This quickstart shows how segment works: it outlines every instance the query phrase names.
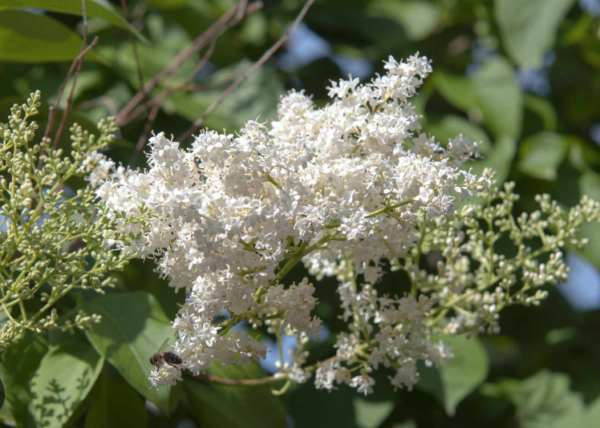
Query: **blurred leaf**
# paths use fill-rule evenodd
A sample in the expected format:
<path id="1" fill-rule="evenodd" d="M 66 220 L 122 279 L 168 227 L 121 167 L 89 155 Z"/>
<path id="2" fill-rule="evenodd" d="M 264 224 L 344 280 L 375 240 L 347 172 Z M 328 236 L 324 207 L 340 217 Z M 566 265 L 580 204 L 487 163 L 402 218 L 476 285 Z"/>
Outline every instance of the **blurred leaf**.
<path id="1" fill-rule="evenodd" d="M 369 15 L 373 17 L 381 17 L 396 20 L 404 29 L 409 39 L 414 40 L 422 40 L 431 34 L 436 28 L 438 24 L 440 14 L 438 8 L 435 4 L 421 1 L 392 2 L 384 0 L 378 0 L 369 4 L 368 11 Z"/>
<path id="2" fill-rule="evenodd" d="M 580 184 L 582 193 L 597 201 L 600 201 L 600 176 L 596 172 L 592 171 L 588 171 L 580 176 Z"/>
<path id="3" fill-rule="evenodd" d="M 516 151 L 516 143 L 511 137 L 503 136 L 498 139 L 490 151 L 483 156 L 485 157 L 465 166 L 472 168 L 474 173 L 481 174 L 485 168 L 490 168 L 495 171 L 497 180 L 501 183 L 505 181 L 508 176 Z"/>
<path id="4" fill-rule="evenodd" d="M 542 122 L 545 131 L 555 132 L 557 130 L 558 120 L 555 109 L 551 102 L 546 99 L 528 94 L 524 94 L 524 103 L 525 107 L 537 115 Z"/>
<path id="5" fill-rule="evenodd" d="M 556 35 L 559 25 L 573 5 L 575 0 L 496 0 L 494 4 L 495 18 L 499 25 L 502 38 L 507 51 L 515 62 L 523 69 L 536 69 L 541 67 L 545 53 L 554 46 Z"/>
<path id="6" fill-rule="evenodd" d="M 392 401 L 382 402 L 371 402 L 360 398 L 356 398 L 353 400 L 356 414 L 356 419 L 357 425 L 361 428 L 377 428 L 390 414 L 394 408 L 394 404 Z"/>
<path id="7" fill-rule="evenodd" d="M 590 404 L 587 408 L 581 427 L 584 428 L 595 428 L 600 426 L 600 398 L 598 398 Z"/>
<path id="8" fill-rule="evenodd" d="M 144 402 L 135 390 L 128 384 L 122 380 L 110 375 L 107 370 L 103 370 L 99 378 L 96 386 L 92 394 L 92 402 L 91 407 L 85 419 L 85 428 L 109 428 L 123 426 L 134 428 L 148 426 L 148 417 L 145 409 Z"/>
<path id="9" fill-rule="evenodd" d="M 80 37 L 66 26 L 47 16 L 18 10 L 0 11 L 0 60 L 7 61 L 30 63 L 57 62 L 70 61 L 79 55 L 82 47 L 82 41 Z M 93 52 L 88 52 L 85 60 L 98 60 Z"/>
<path id="10" fill-rule="evenodd" d="M 439 142 L 446 144 L 450 138 L 454 138 L 461 134 L 471 139 L 472 141 L 480 143 L 480 150 L 486 155 L 492 148 L 489 137 L 485 131 L 480 127 L 466 119 L 459 116 L 449 114 L 444 116 L 441 120 L 429 123 L 424 126 L 425 131 L 434 135 Z"/>
<path id="11" fill-rule="evenodd" d="M 470 338 L 463 336 L 439 336 L 432 339 L 433 341 L 442 340 L 453 348 L 454 357 L 441 363 L 439 368 L 429 368 L 422 366 L 420 379 L 416 386 L 419 389 L 431 393 L 444 407 L 448 415 L 453 416 L 459 403 L 482 383 L 487 377 L 489 369 L 488 357 L 484 348 L 479 339 L 474 337 Z"/>
<path id="12" fill-rule="evenodd" d="M 38 425 L 48 427 L 62 427 L 84 400 L 94 385 L 102 368 L 104 361 L 92 347 L 84 340 L 70 341 L 53 349 L 45 355 L 31 382 L 31 390 L 33 397 L 31 405 Z"/>
<path id="13" fill-rule="evenodd" d="M 168 392 L 165 388 L 157 389 L 152 387 L 148 380 L 152 367 L 148 360 L 159 348 L 165 339 L 173 336 L 170 320 L 166 316 L 157 300 L 151 294 L 144 292 L 128 293 L 109 294 L 87 301 L 80 300 L 77 305 L 88 313 L 95 313 L 102 316 L 102 322 L 86 333 L 89 339 L 100 354 L 104 356 L 135 389 L 145 397 L 157 405 L 166 415 L 170 415 L 173 410 L 177 407 L 180 390 L 179 386 L 173 387 Z"/>
<path id="14" fill-rule="evenodd" d="M 82 16 L 82 0 L 3 0 L 0 6 L 0 11 L 14 9 L 43 9 L 47 11 Z M 98 17 L 103 19 L 118 27 L 126 30 L 141 37 L 138 31 L 125 20 L 114 8 L 108 1 L 100 0 L 86 0 L 86 15 L 89 17 Z"/>
<path id="15" fill-rule="evenodd" d="M 190 2 L 190 0 L 150 0 L 147 7 L 149 10 L 156 9 L 178 9 L 187 6 Z"/>
<path id="16" fill-rule="evenodd" d="M 471 77 L 461 77 L 449 74 L 439 70 L 433 73 L 435 85 L 445 99 L 458 108 L 476 116 L 482 116 L 486 124 L 496 137 L 507 135 L 517 140 L 521 132 L 523 100 L 521 91 L 517 84 L 514 71 L 510 65 L 505 59 L 496 56 L 483 64 L 477 72 Z"/>
<path id="17" fill-rule="evenodd" d="M 542 132 L 528 138 L 521 144 L 520 151 L 521 159 L 519 163 L 519 167 L 521 171 L 533 177 L 548 180 L 555 180 L 558 168 L 565 157 L 568 149 L 568 143 L 561 135 L 548 132 Z"/>
<path id="18" fill-rule="evenodd" d="M 226 426 L 230 428 L 254 428 L 287 427 L 286 414 L 280 399 L 270 392 L 273 385 L 253 386 L 244 387 L 240 386 L 229 386 L 201 382 L 193 378 L 186 378 L 184 384 L 197 419 L 201 426 L 208 428 Z M 266 376 L 263 370 L 255 363 L 244 367 L 232 365 L 224 366 L 214 362 L 208 372 L 213 375 L 228 378 L 260 378 Z"/>
<path id="19" fill-rule="evenodd" d="M 484 394 L 507 399 L 518 409 L 516 415 L 520 428 L 569 428 L 580 427 L 584 416 L 584 408 L 582 396 L 570 390 L 570 380 L 568 375 L 544 370 L 531 377 L 522 381 L 514 379 L 507 379 L 494 384 L 486 384 L 482 390 Z"/>

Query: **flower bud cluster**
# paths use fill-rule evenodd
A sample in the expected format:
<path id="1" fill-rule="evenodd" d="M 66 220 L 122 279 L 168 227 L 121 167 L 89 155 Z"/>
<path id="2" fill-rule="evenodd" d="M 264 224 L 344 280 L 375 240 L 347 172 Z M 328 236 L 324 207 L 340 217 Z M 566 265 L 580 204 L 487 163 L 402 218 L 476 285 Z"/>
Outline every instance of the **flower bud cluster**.
<path id="1" fill-rule="evenodd" d="M 87 315 L 80 310 L 72 320 L 57 311 L 55 304 L 73 289 L 92 289 L 100 293 L 114 281 L 103 277 L 108 271 L 121 269 L 131 255 L 125 252 L 115 253 L 106 244 L 106 238 L 126 238 L 117 228 L 117 222 L 102 214 L 96 216 L 95 189 L 115 164 L 96 151 L 107 147 L 114 139 L 115 125 L 112 119 L 103 120 L 98 123 L 99 137 L 89 133 L 76 124 L 71 128 L 71 152 L 69 156 L 47 137 L 38 143 L 33 142 L 38 125 L 30 119 L 39 113 L 41 93 L 37 90 L 24 105 L 13 105 L 7 124 L 0 124 L 1 147 L 0 152 L 0 256 L 0 309 L 6 317 L 0 336 L 0 350 L 6 348 L 26 331 L 41 333 L 46 329 L 55 328 L 71 332 L 76 328 L 84 329 L 100 320 L 99 315 Z M 74 178 L 89 176 L 91 181 L 75 192 L 68 187 Z"/>

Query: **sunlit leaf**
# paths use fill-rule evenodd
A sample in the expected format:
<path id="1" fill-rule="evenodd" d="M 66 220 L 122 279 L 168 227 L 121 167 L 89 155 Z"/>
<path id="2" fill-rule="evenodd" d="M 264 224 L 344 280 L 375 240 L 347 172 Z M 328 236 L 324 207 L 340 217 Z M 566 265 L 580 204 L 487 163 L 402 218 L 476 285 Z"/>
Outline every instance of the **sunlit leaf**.
<path id="1" fill-rule="evenodd" d="M 380 402 L 371 402 L 357 397 L 354 401 L 354 406 L 356 414 L 356 419 L 357 425 L 361 428 L 377 428 L 389 415 L 392 411 L 394 407 L 394 402 L 390 401 Z"/>
<path id="2" fill-rule="evenodd" d="M 513 403 L 517 410 L 516 416 L 521 428 L 565 428 L 580 427 L 584 417 L 584 406 L 582 397 L 570 389 L 570 379 L 568 375 L 561 373 L 554 373 L 544 370 L 531 377 L 522 381 L 514 379 L 503 380 L 495 384 L 486 384 L 482 390 L 485 394 L 506 399 Z"/>
<path id="3" fill-rule="evenodd" d="M 484 348 L 479 339 L 462 336 L 450 336 L 448 337 L 435 337 L 434 340 L 442 340 L 451 346 L 454 352 L 454 357 L 442 363 L 439 368 L 429 368 L 423 367 L 421 371 L 421 378 L 415 387 L 419 389 L 430 393 L 442 404 L 448 415 L 453 416 L 459 403 L 482 383 L 487 377 L 489 369 L 488 357 Z"/>
<path id="4" fill-rule="evenodd" d="M 568 143 L 561 135 L 548 132 L 539 133 L 525 140 L 521 145 L 520 150 L 521 159 L 519 166 L 521 171 L 533 177 L 549 180 L 556 179 L 557 170 L 567 153 L 568 147 Z"/>
<path id="5" fill-rule="evenodd" d="M 65 343 L 53 349 L 44 356 L 31 383 L 31 390 L 33 397 L 31 405 L 39 426 L 56 427 L 62 427 L 77 408 L 85 399 L 95 383 L 102 368 L 104 360 L 84 339 Z"/>
<path id="6" fill-rule="evenodd" d="M 88 313 L 94 313 L 102 316 L 102 322 L 86 333 L 89 339 L 99 353 L 105 357 L 136 390 L 159 407 L 168 416 L 176 407 L 180 391 L 179 386 L 172 388 L 168 391 L 164 388 L 160 389 L 152 388 L 148 380 L 152 367 L 148 359 L 155 353 L 166 338 L 172 338 L 172 331 L 170 321 L 164 313 L 157 300 L 151 294 L 144 292 L 135 292 L 104 295 L 89 301 L 80 301 L 78 305 Z"/>
<path id="7" fill-rule="evenodd" d="M 476 117 L 480 116 L 486 125 L 497 138 L 506 135 L 516 140 L 520 136 L 522 123 L 523 102 L 521 90 L 517 84 L 514 70 L 506 60 L 500 57 L 494 57 L 482 65 L 472 77 L 462 77 L 449 74 L 439 70 L 435 72 L 434 77 L 435 86 L 446 99 L 456 107 Z"/>

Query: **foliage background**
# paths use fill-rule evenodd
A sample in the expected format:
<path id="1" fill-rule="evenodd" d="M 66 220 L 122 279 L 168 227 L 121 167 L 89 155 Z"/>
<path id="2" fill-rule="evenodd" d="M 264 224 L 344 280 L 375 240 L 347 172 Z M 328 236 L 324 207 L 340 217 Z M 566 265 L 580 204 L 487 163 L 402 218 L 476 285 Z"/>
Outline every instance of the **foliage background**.
<path id="1" fill-rule="evenodd" d="M 222 427 L 437 427 L 600 427 L 600 226 L 594 225 L 584 229 L 591 242 L 583 254 L 568 253 L 573 278 L 538 308 L 508 308 L 501 317 L 502 334 L 453 341 L 457 358 L 439 370 L 427 369 L 415 392 L 393 391 L 380 371 L 375 395 L 364 398 L 345 388 L 330 394 L 315 390 L 311 383 L 294 388 L 283 398 L 272 396 L 267 387 L 236 388 L 204 384 L 190 378 L 170 391 L 148 389 L 149 358 L 171 332 L 169 324 L 185 295 L 175 294 L 153 271 L 152 262 L 135 262 L 119 276 L 119 286 L 104 296 L 79 292 L 66 298 L 59 309 L 63 315 L 76 308 L 103 315 L 103 322 L 89 333 L 32 335 L 0 357 L 0 376 L 8 394 L 0 415 L 5 425 L 107 427 L 125 426 Z M 583 193 L 600 200 L 600 1 L 592 0 L 318 0 L 284 48 L 227 99 L 204 123 L 208 127 L 233 131 L 250 118 L 272 119 L 279 96 L 289 89 L 307 89 L 319 104 L 325 103 L 327 82 L 352 72 L 363 78 L 382 70 L 382 62 L 389 54 L 401 59 L 418 51 L 433 60 L 434 72 L 416 101 L 426 116 L 425 128 L 442 140 L 461 132 L 482 143 L 486 158 L 473 168 L 493 167 L 501 179 L 515 180 L 522 197 L 517 209 L 531 210 L 534 194 L 547 192 L 567 207 L 575 204 Z M 178 53 L 236 3 L 231 0 L 139 0 L 127 2 L 131 25 L 124 19 L 120 1 L 88 0 L 89 37 L 99 36 L 99 43 L 86 58 L 75 91 L 68 123 L 75 121 L 91 129 L 97 119 L 118 112 L 140 88 L 132 42 L 134 37 L 145 82 L 169 64 Z M 41 89 L 45 100 L 39 122 L 42 130 L 68 68 L 81 49 L 82 22 L 80 0 L 4 0 L 0 6 L 0 111 L 7 113 L 14 102 L 22 102 L 34 89 Z M 195 78 L 195 91 L 173 93 L 159 110 L 153 129 L 179 136 L 237 76 L 278 39 L 303 5 L 301 0 L 265 0 L 263 7 L 219 38 L 210 61 Z M 318 312 L 329 328 L 320 342 L 311 344 L 314 359 L 328 356 L 336 333 L 341 327 L 333 280 L 326 280 L 317 287 L 320 301 Z M 146 121 L 147 111 L 125 126 L 108 155 L 129 164 Z M 201 58 L 200 53 L 183 63 L 171 80 L 162 82 L 150 97 L 183 82 Z M 267 375 L 258 365 L 248 370 L 214 367 L 213 375 L 255 378 Z M 406 289 L 406 278 L 391 273 L 381 287 L 392 294 Z M 306 274 L 300 267 L 288 281 L 298 280 Z M 69 147 L 66 131 L 60 145 Z"/>

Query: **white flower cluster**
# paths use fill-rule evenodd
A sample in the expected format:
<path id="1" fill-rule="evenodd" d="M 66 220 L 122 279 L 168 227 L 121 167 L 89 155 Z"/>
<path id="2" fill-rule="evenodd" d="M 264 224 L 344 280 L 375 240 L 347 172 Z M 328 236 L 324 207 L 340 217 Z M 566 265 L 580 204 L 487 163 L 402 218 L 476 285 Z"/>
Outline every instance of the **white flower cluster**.
<path id="1" fill-rule="evenodd" d="M 457 199 L 489 186 L 488 177 L 477 177 L 462 168 L 463 162 L 477 155 L 477 145 L 460 136 L 441 146 L 435 139 L 420 132 L 419 117 L 410 101 L 432 69 L 426 57 L 413 56 L 403 63 L 391 58 L 385 64 L 386 73 L 363 85 L 355 78 L 332 84 L 329 92 L 332 102 L 324 108 L 316 108 L 310 97 L 294 91 L 281 99 L 277 119 L 268 126 L 251 120 L 235 136 L 204 130 L 187 151 L 161 133 L 150 139 L 149 169 L 142 172 L 118 168 L 97 192 L 115 218 L 130 218 L 147 209 L 153 217 L 135 230 L 129 224 L 127 232 L 140 232 L 140 240 L 121 244 L 145 257 L 158 257 L 158 270 L 170 279 L 170 286 L 185 289 L 190 295 L 173 324 L 177 339 L 175 350 L 183 360 L 182 367 L 199 374 L 216 358 L 223 364 L 242 363 L 265 356 L 266 348 L 246 333 L 230 332 L 231 327 L 245 319 L 255 326 L 265 322 L 281 329 L 281 334 L 317 336 L 322 322 L 311 313 L 315 306 L 314 287 L 306 280 L 286 288 L 281 281 L 296 263 L 303 261 L 317 278 L 353 270 L 339 290 L 351 331 L 339 338 L 337 358 L 319 366 L 316 376 L 318 387 L 332 388 L 334 381 L 347 383 L 368 394 L 374 382 L 367 373 L 380 365 L 396 367 L 393 385 L 410 387 L 417 381 L 416 360 L 436 361 L 448 353 L 442 346 L 430 344 L 423 318 L 432 305 L 426 297 L 393 299 L 377 296 L 374 286 L 382 276 L 381 261 L 405 255 L 418 242 L 418 222 L 455 214 Z M 173 383 L 179 372 L 164 370 L 153 373 L 152 382 L 156 385 Z M 361 375 L 352 378 L 346 364 L 361 361 Z M 349 285 L 361 273 L 367 284 L 359 287 Z M 360 334 L 369 345 L 369 351 L 358 343 Z M 296 363 L 294 378 L 304 378 Z"/>

